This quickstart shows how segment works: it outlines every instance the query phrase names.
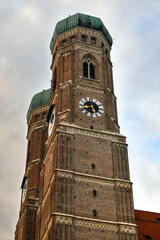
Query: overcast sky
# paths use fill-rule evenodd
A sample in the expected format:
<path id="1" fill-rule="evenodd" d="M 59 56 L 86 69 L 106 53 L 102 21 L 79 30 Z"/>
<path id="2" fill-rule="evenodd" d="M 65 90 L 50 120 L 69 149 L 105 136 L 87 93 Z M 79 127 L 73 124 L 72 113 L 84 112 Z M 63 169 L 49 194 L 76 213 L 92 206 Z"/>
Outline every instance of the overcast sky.
<path id="1" fill-rule="evenodd" d="M 121 133 L 127 136 L 127 142 L 129 145 L 129 156 L 131 179 L 133 183 L 135 208 L 137 209 L 160 212 L 160 109 L 160 0 L 101 0 L 97 1 L 85 0 L 78 1 L 74 0 L 0 0 L 0 114 L 0 167 L 0 239 L 5 240 L 14 239 L 14 232 L 17 221 L 20 204 L 20 187 L 25 168 L 26 150 L 26 133 L 27 129 L 26 120 L 26 115 L 29 104 L 33 95 L 38 92 L 50 87 L 51 71 L 50 72 L 51 57 L 49 45 L 54 29 L 56 23 L 62 19 L 78 12 L 100 17 L 113 38 L 113 44 L 111 56 L 113 64 L 114 84 L 118 103 L 119 123 L 121 127 Z"/>

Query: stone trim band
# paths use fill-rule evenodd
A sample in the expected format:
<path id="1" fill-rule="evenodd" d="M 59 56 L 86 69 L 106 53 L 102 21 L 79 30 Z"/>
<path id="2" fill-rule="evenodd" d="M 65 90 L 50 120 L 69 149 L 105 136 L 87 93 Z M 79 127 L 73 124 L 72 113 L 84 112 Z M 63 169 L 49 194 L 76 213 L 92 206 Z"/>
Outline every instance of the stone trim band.
<path id="1" fill-rule="evenodd" d="M 118 133 L 113 133 L 105 131 L 90 130 L 90 129 L 79 127 L 75 125 L 71 124 L 70 125 L 66 123 L 64 124 L 59 123 L 58 126 L 57 132 L 63 133 L 74 134 L 78 134 L 90 136 L 95 137 L 111 140 L 116 143 L 121 144 L 127 145 L 124 141 L 126 138 L 122 135 Z M 120 142 L 120 138 L 124 140 L 122 140 Z M 65 131 L 64 129 L 65 126 Z"/>
<path id="2" fill-rule="evenodd" d="M 87 174 L 80 173 L 72 171 L 64 170 L 60 169 L 56 169 L 54 170 L 58 172 L 58 177 L 66 178 L 70 178 L 70 179 L 74 178 L 74 180 L 81 182 L 88 182 L 92 184 L 107 185 L 107 186 L 116 187 L 114 186 L 130 189 L 132 185 L 132 182 L 125 180 L 118 179 L 114 179 L 103 177 Z"/>
<path id="3" fill-rule="evenodd" d="M 64 214 L 55 212 L 52 214 L 56 216 L 56 223 L 58 224 L 73 225 L 77 227 L 83 227 L 91 229 L 104 230 L 115 232 L 120 232 L 132 234 L 136 234 L 137 228 L 138 227 L 134 224 L 118 222 L 107 221 L 103 220 L 88 218 L 77 216 L 72 215 L 68 214 Z"/>

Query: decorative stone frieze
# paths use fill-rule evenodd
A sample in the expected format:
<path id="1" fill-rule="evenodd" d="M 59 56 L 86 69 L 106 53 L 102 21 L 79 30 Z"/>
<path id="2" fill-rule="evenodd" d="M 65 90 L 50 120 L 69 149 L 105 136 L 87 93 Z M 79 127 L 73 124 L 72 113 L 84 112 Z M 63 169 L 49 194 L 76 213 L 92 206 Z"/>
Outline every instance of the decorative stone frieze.
<path id="1" fill-rule="evenodd" d="M 99 88 L 91 87 L 84 85 L 78 84 L 73 87 L 74 90 L 78 89 L 83 90 L 87 90 L 87 91 L 101 94 L 105 94 L 104 93 L 103 89 Z"/>
<path id="2" fill-rule="evenodd" d="M 84 182 L 89 183 L 94 185 L 97 184 L 103 186 L 107 186 L 105 185 L 113 187 L 117 186 L 122 188 L 126 188 L 130 189 L 132 185 L 132 183 L 128 181 L 117 179 L 107 178 L 94 175 L 86 174 L 81 173 L 72 171 L 57 169 L 56 170 L 58 173 L 58 177 L 67 178 L 73 179 L 78 182 Z"/>
<path id="3" fill-rule="evenodd" d="M 55 215 L 56 219 L 56 223 L 59 224 L 72 225 L 77 227 L 81 227 L 90 229 L 103 230 L 115 232 L 127 233 L 132 234 L 136 234 L 136 230 L 137 228 L 135 224 L 129 224 L 125 223 L 113 222 L 97 219 L 96 220 L 91 218 L 85 218 L 77 216 L 64 214 L 58 213 L 57 212 L 52 214 Z"/>
<path id="4" fill-rule="evenodd" d="M 75 29 L 67 31 L 59 35 L 58 38 L 59 40 L 63 40 L 63 39 L 71 36 L 76 34 L 78 30 L 76 27 Z"/>
<path id="5" fill-rule="evenodd" d="M 77 218 L 74 222 L 76 227 L 83 227 L 91 229 L 101 230 L 105 230 L 114 232 L 118 232 L 118 226 L 114 225 L 115 224 L 111 224 L 100 222 L 90 221 L 84 220 L 80 219 L 82 220 L 77 220 Z"/>
<path id="6" fill-rule="evenodd" d="M 118 139 L 118 137 L 123 137 L 123 135 L 117 133 L 113 133 L 105 131 L 101 131 L 93 130 L 82 128 L 72 124 L 72 125 L 63 124 L 59 124 L 60 127 L 59 127 L 57 131 L 59 132 L 63 132 L 63 130 L 62 131 L 61 128 L 62 125 L 62 129 L 63 129 L 63 126 L 65 126 L 65 131 L 66 133 L 75 134 L 79 134 L 89 136 L 100 138 L 107 139 L 112 141 L 116 143 L 120 143 Z M 124 143 L 125 142 L 121 143 L 124 144 Z"/>
<path id="7" fill-rule="evenodd" d="M 120 225 L 120 232 L 128 233 L 132 234 L 136 234 L 136 228 L 132 226 L 125 226 L 127 225 L 123 226 L 125 225 Z"/>
<path id="8" fill-rule="evenodd" d="M 70 217 L 60 216 L 56 216 L 56 223 L 64 224 L 71 225 L 72 225 L 72 218 Z"/>

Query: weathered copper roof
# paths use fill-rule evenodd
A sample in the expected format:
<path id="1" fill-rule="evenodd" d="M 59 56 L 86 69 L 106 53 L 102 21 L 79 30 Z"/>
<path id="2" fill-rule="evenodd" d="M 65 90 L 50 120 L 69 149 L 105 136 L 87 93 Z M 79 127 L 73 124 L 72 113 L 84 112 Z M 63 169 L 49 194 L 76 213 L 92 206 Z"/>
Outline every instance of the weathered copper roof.
<path id="1" fill-rule="evenodd" d="M 62 20 L 57 23 L 51 40 L 50 45 L 50 49 L 52 52 L 57 36 L 60 34 L 77 26 L 81 26 L 83 27 L 92 29 L 97 30 L 102 32 L 104 36 L 107 40 L 110 46 L 112 46 L 113 41 L 111 36 L 100 18 L 79 13 L 78 13 Z"/>
<path id="2" fill-rule="evenodd" d="M 46 104 L 49 104 L 50 102 L 50 95 L 51 89 L 46 89 L 48 90 L 43 90 L 43 91 L 38 93 L 34 95 L 31 101 L 27 114 L 27 122 L 28 120 L 32 110 L 36 108 L 40 107 Z"/>
<path id="3" fill-rule="evenodd" d="M 152 240 L 160 240 L 160 213 L 148 212 L 147 211 L 135 210 L 136 223 L 138 226 L 138 239 L 141 240 L 147 240 L 145 239 Z"/>

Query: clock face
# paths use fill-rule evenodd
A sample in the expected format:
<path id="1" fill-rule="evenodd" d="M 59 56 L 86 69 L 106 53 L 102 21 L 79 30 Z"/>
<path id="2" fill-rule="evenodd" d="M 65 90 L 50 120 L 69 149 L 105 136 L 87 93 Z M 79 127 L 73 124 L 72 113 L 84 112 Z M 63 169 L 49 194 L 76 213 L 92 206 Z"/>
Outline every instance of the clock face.
<path id="1" fill-rule="evenodd" d="M 93 98 L 87 97 L 86 98 L 82 98 L 79 102 L 79 107 L 81 111 L 89 117 L 99 117 L 103 114 L 104 110 L 103 105 L 97 100 Z"/>
<path id="2" fill-rule="evenodd" d="M 55 120 L 55 114 L 56 112 L 54 108 L 53 110 L 50 117 L 48 129 L 48 136 L 50 136 L 52 132 L 54 126 Z"/>
<path id="3" fill-rule="evenodd" d="M 22 189 L 22 204 L 24 201 L 26 196 L 28 183 L 28 180 L 26 179 Z"/>

